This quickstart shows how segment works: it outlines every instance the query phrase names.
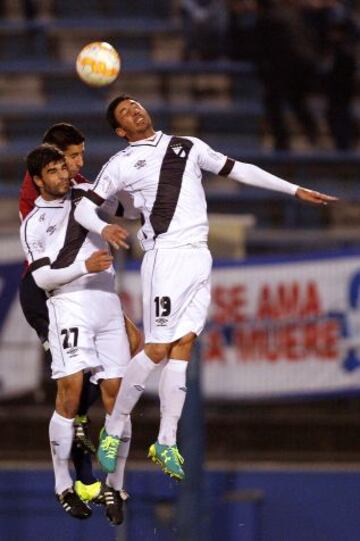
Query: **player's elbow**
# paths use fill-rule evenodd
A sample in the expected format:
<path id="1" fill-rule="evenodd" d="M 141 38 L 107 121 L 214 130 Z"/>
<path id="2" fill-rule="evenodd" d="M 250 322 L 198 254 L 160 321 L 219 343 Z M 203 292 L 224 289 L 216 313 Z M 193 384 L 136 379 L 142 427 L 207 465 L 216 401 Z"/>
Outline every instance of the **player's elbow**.
<path id="1" fill-rule="evenodd" d="M 50 267 L 43 267 L 40 269 L 38 269 L 32 272 L 33 277 L 35 282 L 38 287 L 42 289 L 47 291 L 51 291 L 55 286 L 49 278 L 48 273 L 50 269 Z"/>

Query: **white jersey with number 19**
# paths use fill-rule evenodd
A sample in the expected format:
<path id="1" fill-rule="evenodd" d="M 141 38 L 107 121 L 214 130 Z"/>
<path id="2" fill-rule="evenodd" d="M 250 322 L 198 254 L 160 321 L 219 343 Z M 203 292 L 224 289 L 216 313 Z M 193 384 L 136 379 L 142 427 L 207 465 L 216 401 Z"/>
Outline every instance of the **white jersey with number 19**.
<path id="1" fill-rule="evenodd" d="M 116 154 L 104 165 L 93 186 L 80 203 L 75 212 L 75 219 L 90 231 L 101 233 L 106 225 L 96 215 L 94 204 L 98 205 L 120 191 L 128 192 L 133 199 L 133 206 L 142 212 L 143 224 L 137 235 L 145 252 L 141 268 L 143 297 L 143 317 L 146 343 L 171 343 L 191 332 L 198 335 L 203 328 L 210 299 L 211 256 L 206 244 L 208 233 L 207 207 L 202 181 L 202 170 L 229 177 L 239 182 L 294 195 L 298 187 L 273 175 L 251 164 L 241 163 L 213 150 L 205 143 L 197 138 L 172 136 L 157 131 L 153 137 L 130 143 L 126 149 Z"/>

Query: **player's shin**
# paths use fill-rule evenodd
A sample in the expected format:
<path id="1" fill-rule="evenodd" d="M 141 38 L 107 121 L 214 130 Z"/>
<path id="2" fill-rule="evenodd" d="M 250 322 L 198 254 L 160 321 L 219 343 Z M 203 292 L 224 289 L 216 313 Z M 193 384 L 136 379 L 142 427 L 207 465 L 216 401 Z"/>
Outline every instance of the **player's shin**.
<path id="1" fill-rule="evenodd" d="M 108 418 L 105 426 L 107 434 L 114 436 L 121 437 L 125 428 L 125 425 L 130 414 L 144 391 L 146 382 L 151 373 L 157 366 L 142 350 L 133 358 L 129 364 L 122 381 L 119 393 L 118 393 L 112 413 Z"/>
<path id="2" fill-rule="evenodd" d="M 125 424 L 124 430 L 120 441 L 121 441 L 118 453 L 117 463 L 115 472 L 107 475 L 106 482 L 107 485 L 120 492 L 124 487 L 124 476 L 126 463 L 129 453 L 131 441 L 132 431 L 131 418 L 129 416 Z"/>
<path id="3" fill-rule="evenodd" d="M 99 385 L 91 382 L 92 373 L 88 372 L 84 374 L 83 383 L 77 415 L 81 417 L 86 416 L 89 409 L 100 396 L 100 392 Z"/>
<path id="4" fill-rule="evenodd" d="M 148 456 L 153 462 L 159 464 L 164 472 L 171 477 L 180 480 L 184 479 L 185 475 L 183 468 L 184 460 L 179 451 L 176 444 L 177 427 L 184 405 L 186 394 L 186 372 L 188 361 L 170 359 L 162 372 L 159 387 L 159 392 L 161 407 L 161 419 L 158 440 L 150 446 Z"/>
<path id="5" fill-rule="evenodd" d="M 56 494 L 60 494 L 64 491 L 72 486 L 73 482 L 69 470 L 69 459 L 71 451 L 74 431 L 73 425 L 74 419 L 65 418 L 54 411 L 49 424 L 49 435 L 52 459 L 55 478 L 55 490 Z"/>
<path id="6" fill-rule="evenodd" d="M 186 396 L 186 373 L 188 361 L 170 359 L 162 371 L 159 384 L 159 390 L 161 417 L 159 434 L 158 438 L 158 442 L 163 445 L 172 446 L 176 444 L 176 438 L 178 422 L 181 416 Z"/>
<path id="7" fill-rule="evenodd" d="M 98 481 L 93 474 L 92 465 L 92 459 L 90 454 L 86 452 L 83 448 L 73 446 L 71 456 L 74 466 L 77 480 L 86 485 L 90 485 Z"/>

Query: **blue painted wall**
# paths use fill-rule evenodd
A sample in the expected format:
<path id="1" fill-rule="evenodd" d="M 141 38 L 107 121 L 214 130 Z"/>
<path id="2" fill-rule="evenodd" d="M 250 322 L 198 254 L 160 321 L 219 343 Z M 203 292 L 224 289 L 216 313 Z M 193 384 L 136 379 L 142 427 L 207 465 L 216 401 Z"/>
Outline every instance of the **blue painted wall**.
<path id="1" fill-rule="evenodd" d="M 204 490 L 205 502 L 201 540 L 212 541 L 360 541 L 360 469 L 351 471 L 288 470 L 253 470 L 248 468 L 234 471 L 207 471 Z M 53 495 L 53 480 L 51 470 L 0 470 L 0 541 L 109 541 L 119 539 L 130 541 L 185 541 L 176 534 L 176 498 L 181 487 L 155 470 L 133 471 L 128 472 L 127 487 L 132 497 L 128 506 L 126 522 L 121 530 L 111 527 L 105 518 L 103 508 L 94 508 L 94 514 L 90 519 L 83 521 L 72 519 L 61 510 Z"/>

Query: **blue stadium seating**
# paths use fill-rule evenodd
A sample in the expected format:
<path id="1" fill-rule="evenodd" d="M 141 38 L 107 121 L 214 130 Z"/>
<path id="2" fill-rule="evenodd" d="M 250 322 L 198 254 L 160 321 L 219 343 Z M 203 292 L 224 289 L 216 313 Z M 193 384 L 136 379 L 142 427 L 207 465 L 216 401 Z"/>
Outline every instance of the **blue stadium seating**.
<path id="1" fill-rule="evenodd" d="M 18 21 L 2 19 L 0 23 L 0 182 L 3 191 L 12 192 L 22 179 L 24 155 L 39 142 L 43 133 L 51 123 L 62 121 L 73 122 L 83 130 L 87 138 L 86 173 L 91 180 L 103 162 L 124 144 L 111 133 L 104 119 L 105 104 L 118 92 L 127 92 L 142 100 L 153 113 L 155 127 L 171 132 L 199 136 L 217 149 L 235 158 L 252 162 L 293 181 L 343 196 L 350 193 L 353 200 L 360 200 L 357 177 L 360 158 L 357 153 L 319 152 L 275 153 L 263 148 L 266 133 L 261 95 L 262 90 L 253 66 L 249 63 L 220 59 L 216 61 L 181 61 L 181 25 L 173 15 L 175 3 L 165 0 L 139 0 L 135 2 L 120 2 L 116 0 L 54 0 L 53 17 L 48 20 Z M 96 89 L 87 86 L 78 79 L 74 66 L 75 55 L 85 42 L 104 39 L 111 41 L 122 55 L 122 72 L 118 81 L 108 88 Z M 238 210 L 258 213 L 261 225 L 297 227 L 304 221 L 310 226 L 325 225 L 331 220 L 326 213 L 314 214 L 310 208 L 302 212 L 287 199 L 278 199 L 283 211 L 270 212 L 263 204 L 271 196 L 258 190 L 240 190 L 234 200 L 239 201 Z M 215 208 L 231 211 L 231 201 L 226 202 L 216 193 L 209 193 Z M 167 53 L 164 58 L 159 58 L 159 42 L 161 51 Z"/>

